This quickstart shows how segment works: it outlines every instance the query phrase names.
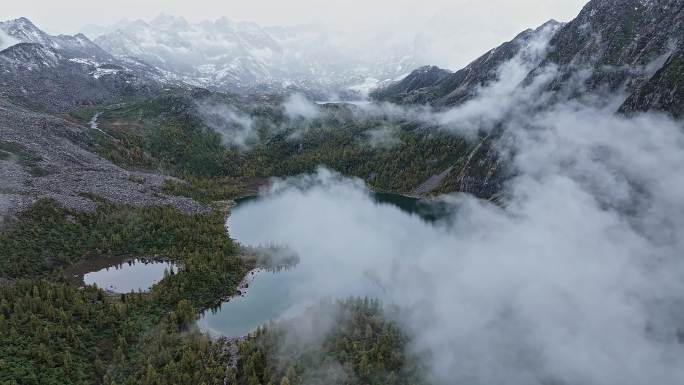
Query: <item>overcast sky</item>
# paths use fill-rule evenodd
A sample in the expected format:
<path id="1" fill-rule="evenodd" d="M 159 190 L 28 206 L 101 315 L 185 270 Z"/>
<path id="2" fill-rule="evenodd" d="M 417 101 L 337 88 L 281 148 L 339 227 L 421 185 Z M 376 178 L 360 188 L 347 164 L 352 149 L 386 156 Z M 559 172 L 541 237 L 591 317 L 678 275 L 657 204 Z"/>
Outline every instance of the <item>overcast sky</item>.
<path id="1" fill-rule="evenodd" d="M 347 26 L 355 24 L 394 24 L 399 27 L 410 20 L 420 24 L 435 14 L 451 14 L 456 22 L 471 17 L 487 22 L 491 20 L 506 20 L 507 25 L 513 21 L 518 27 L 535 25 L 550 18 L 566 20 L 576 15 L 586 0 L 396 0 L 233 0 L 218 1 L 214 0 L 173 1 L 165 0 L 119 0 L 115 1 L 79 0 L 28 0 L 3 2 L 1 14 L 3 19 L 27 16 L 49 32 L 73 32 L 87 24 L 110 24 L 124 18 L 151 18 L 162 12 L 175 15 L 181 15 L 190 20 L 213 19 L 223 15 L 235 20 L 251 21 L 266 25 L 286 25 L 315 22 Z"/>
<path id="2" fill-rule="evenodd" d="M 189 21 L 211 20 L 224 16 L 235 21 L 252 21 L 264 26 L 305 24 L 314 23 L 340 30 L 353 41 L 369 41 L 369 35 L 382 36 L 383 41 L 407 41 L 419 35 L 419 43 L 427 62 L 447 68 L 458 69 L 481 54 L 505 41 L 509 40 L 524 29 L 535 27 L 552 18 L 561 21 L 572 20 L 588 0 L 316 0 L 194 0 L 190 1 L 166 0 L 27 0 L 3 2 L 1 15 L 2 20 L 26 16 L 41 28 L 52 34 L 91 31 L 86 33 L 92 36 L 93 28 L 83 29 L 88 25 L 111 25 L 123 19 L 139 19 L 149 20 L 161 13 L 186 17 Z"/>

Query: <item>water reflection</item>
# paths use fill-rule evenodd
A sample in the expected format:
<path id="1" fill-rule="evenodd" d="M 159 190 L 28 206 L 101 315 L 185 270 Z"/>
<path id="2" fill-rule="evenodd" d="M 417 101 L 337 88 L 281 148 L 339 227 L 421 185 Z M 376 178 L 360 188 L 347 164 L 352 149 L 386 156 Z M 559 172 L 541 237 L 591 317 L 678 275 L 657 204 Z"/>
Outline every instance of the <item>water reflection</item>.
<path id="1" fill-rule="evenodd" d="M 166 272 L 178 272 L 177 266 L 170 262 L 154 261 L 139 259 L 134 259 L 119 262 L 96 271 L 89 272 L 83 275 L 83 282 L 87 285 L 95 284 L 100 288 L 107 290 L 114 293 L 127 293 L 135 291 L 147 291 L 155 284 L 161 280 Z"/>
<path id="2" fill-rule="evenodd" d="M 388 204 L 396 207 L 407 213 L 418 216 L 425 221 L 433 223 L 438 221 L 445 220 L 451 217 L 453 213 L 452 206 L 445 201 L 434 199 L 425 199 L 390 193 L 373 193 L 372 196 L 375 202 L 379 204 Z"/>
<path id="3" fill-rule="evenodd" d="M 293 268 L 273 270 L 258 269 L 250 273 L 245 282 L 248 286 L 242 286 L 239 290 L 238 295 L 225 302 L 218 308 L 205 312 L 197 323 L 201 329 L 213 335 L 222 335 L 232 337 L 242 336 L 249 333 L 268 321 L 280 318 L 291 306 L 293 302 L 292 283 L 301 278 L 301 270 Z"/>
<path id="4" fill-rule="evenodd" d="M 202 330 L 211 334 L 232 337 L 242 336 L 270 321 L 297 315 L 308 305 L 303 299 L 308 298 L 315 302 L 332 294 L 329 290 L 329 282 L 321 282 L 321 272 L 332 268 L 339 272 L 341 277 L 356 277 L 344 282 L 344 294 L 350 296 L 384 298 L 385 292 L 380 279 L 371 270 L 354 275 L 349 273 L 348 269 L 356 269 L 355 264 L 349 263 L 321 266 L 326 263 L 324 258 L 320 260 L 302 260 L 295 268 L 278 271 L 261 269 L 250 273 L 237 296 L 224 303 L 218 308 L 205 312 L 197 323 Z M 239 241 L 247 244 L 274 241 L 262 239 L 259 235 L 266 231 L 263 226 L 269 219 L 269 215 L 280 215 L 259 205 L 261 197 L 249 197 L 237 201 L 228 222 L 232 236 Z M 399 208 L 402 213 L 418 218 L 427 223 L 432 223 L 448 218 L 452 213 L 446 202 L 425 200 L 394 194 L 374 193 L 371 201 L 376 205 L 387 206 L 382 212 L 392 216 L 398 211 L 392 207 Z M 329 245 L 333 248 L 349 249 L 342 238 L 340 245 Z M 293 202 L 292 210 L 305 215 L 303 209 Z M 250 224 L 244 223 L 246 218 L 250 219 Z M 312 231 L 311 236 L 316 238 L 316 233 Z M 301 251 L 308 252 L 304 247 Z M 284 255 L 289 253 L 278 253 Z"/>

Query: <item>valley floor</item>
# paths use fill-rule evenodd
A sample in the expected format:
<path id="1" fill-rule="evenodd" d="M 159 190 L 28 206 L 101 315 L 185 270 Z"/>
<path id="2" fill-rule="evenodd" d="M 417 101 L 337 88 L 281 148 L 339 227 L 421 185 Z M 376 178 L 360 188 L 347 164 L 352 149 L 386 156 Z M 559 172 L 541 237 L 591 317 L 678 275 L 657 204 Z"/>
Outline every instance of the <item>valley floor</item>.
<path id="1" fill-rule="evenodd" d="M 274 325 L 240 341 L 208 338 L 196 329 L 195 321 L 199 313 L 233 294 L 246 273 L 258 262 L 240 251 L 240 247 L 224 233 L 226 201 L 255 193 L 267 183 L 268 171 L 242 172 L 234 176 L 218 171 L 206 173 L 207 160 L 183 157 L 193 151 L 181 148 L 180 152 L 163 143 L 164 128 L 178 123 L 165 117 L 161 128 L 150 120 L 117 122 L 105 113 L 95 124 L 76 115 L 63 117 L 35 112 L 0 99 L 0 160 L 2 229 L 0 239 L 0 384 L 240 384 L 303 383 L 319 377 L 308 370 L 313 361 L 329 359 L 349 363 L 348 373 L 360 383 L 406 383 L 415 373 L 403 359 L 391 358 L 403 349 L 403 336 L 382 320 L 380 305 L 351 300 L 335 305 L 355 316 L 359 324 L 342 325 L 330 337 L 333 344 L 294 354 L 284 362 L 274 354 L 282 335 Z M 150 292 L 114 295 L 96 287 L 79 288 L 68 272 L 76 264 L 101 258 L 148 258 L 172 261 L 183 267 L 177 273 L 166 275 Z M 201 145 L 211 155 L 213 139 L 201 130 L 198 137 L 191 133 L 186 145 Z M 192 124 L 182 123 L 179 134 L 193 130 Z M 229 164 L 232 155 L 225 153 L 219 164 Z M 368 330 L 363 337 L 354 332 L 360 327 Z"/>

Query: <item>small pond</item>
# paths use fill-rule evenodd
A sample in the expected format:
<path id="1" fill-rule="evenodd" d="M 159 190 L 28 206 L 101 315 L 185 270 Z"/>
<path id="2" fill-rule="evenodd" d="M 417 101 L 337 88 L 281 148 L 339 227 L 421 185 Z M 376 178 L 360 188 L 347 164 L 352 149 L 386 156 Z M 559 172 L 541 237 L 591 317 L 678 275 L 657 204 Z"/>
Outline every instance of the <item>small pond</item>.
<path id="1" fill-rule="evenodd" d="M 167 261 L 157 261 L 141 259 L 107 258 L 99 258 L 78 265 L 73 269 L 66 272 L 81 284 L 90 285 L 94 284 L 103 289 L 113 293 L 125 293 L 141 291 L 143 292 L 147 291 L 164 277 L 165 272 L 178 272 L 178 267 L 174 264 Z"/>

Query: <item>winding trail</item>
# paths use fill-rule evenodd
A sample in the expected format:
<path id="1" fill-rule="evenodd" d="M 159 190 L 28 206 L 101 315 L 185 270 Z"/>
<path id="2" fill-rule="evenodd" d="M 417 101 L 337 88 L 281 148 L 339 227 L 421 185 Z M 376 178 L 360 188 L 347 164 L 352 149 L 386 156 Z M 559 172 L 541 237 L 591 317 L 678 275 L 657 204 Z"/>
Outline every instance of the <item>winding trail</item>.
<path id="1" fill-rule="evenodd" d="M 99 112 L 97 112 L 91 119 L 89 123 L 91 129 L 99 131 L 104 134 L 108 136 L 110 136 L 98 127 L 98 123 L 97 121 L 99 117 L 102 114 Z"/>

